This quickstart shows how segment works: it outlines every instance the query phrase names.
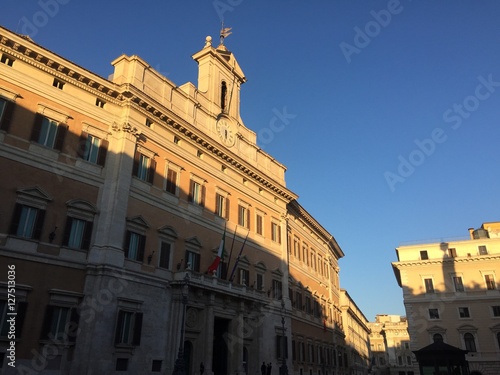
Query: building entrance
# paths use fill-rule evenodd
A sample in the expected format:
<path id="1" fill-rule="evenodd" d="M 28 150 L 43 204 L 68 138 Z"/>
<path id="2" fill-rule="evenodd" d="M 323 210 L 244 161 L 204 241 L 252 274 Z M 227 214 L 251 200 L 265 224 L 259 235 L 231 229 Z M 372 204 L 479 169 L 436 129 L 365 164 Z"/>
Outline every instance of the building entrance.
<path id="1" fill-rule="evenodd" d="M 229 324 L 230 320 L 226 319 L 218 318 L 214 318 L 214 330 L 213 353 L 213 359 L 212 368 L 214 375 L 226 375 L 228 372 L 228 347 L 224 336 L 227 336 Z"/>

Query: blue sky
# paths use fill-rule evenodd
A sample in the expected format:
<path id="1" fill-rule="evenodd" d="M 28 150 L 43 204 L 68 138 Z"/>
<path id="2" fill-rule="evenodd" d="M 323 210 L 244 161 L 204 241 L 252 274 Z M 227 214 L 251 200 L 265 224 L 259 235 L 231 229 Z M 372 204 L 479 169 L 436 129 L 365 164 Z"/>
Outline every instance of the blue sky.
<path id="1" fill-rule="evenodd" d="M 390 263 L 396 260 L 395 249 L 402 242 L 466 236 L 468 227 L 479 227 L 483 222 L 500 220 L 500 58 L 500 3 L 494 0 L 473 1 L 443 0 L 438 2 L 418 0 L 385 1 L 319 0 L 310 2 L 291 0 L 141 1 L 46 0 L 36 1 L 3 0 L 0 24 L 14 31 L 30 35 L 37 43 L 104 77 L 112 73 L 110 62 L 123 53 L 138 55 L 178 85 L 197 81 L 197 66 L 190 56 L 202 48 L 207 35 L 217 38 L 222 16 L 226 25 L 234 29 L 224 44 L 234 53 L 248 80 L 242 87 L 242 117 L 245 125 L 257 133 L 259 145 L 287 167 L 287 186 L 300 196 L 299 201 L 337 240 L 346 255 L 341 261 L 341 286 L 347 290 L 370 321 L 377 314 L 405 314 L 401 290 L 397 285 Z M 272 131 L 271 124 L 279 113 L 282 126 Z"/>

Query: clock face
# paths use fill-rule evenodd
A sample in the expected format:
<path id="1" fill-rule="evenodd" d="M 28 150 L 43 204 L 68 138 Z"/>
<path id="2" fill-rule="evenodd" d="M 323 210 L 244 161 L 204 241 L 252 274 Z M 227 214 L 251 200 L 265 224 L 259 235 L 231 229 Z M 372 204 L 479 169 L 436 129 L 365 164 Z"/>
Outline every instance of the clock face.
<path id="1" fill-rule="evenodd" d="M 220 138 L 224 144 L 230 147 L 234 145 L 235 141 L 235 136 L 236 138 L 235 132 L 231 123 L 224 119 L 220 119 L 217 123 L 216 128 L 216 130 Z"/>

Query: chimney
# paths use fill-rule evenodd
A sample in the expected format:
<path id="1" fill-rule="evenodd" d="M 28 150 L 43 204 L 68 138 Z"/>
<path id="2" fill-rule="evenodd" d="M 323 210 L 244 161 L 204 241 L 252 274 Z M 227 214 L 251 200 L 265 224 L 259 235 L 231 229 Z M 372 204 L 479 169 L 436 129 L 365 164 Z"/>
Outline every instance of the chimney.
<path id="1" fill-rule="evenodd" d="M 473 236 L 474 228 L 469 228 L 468 230 L 470 235 L 470 239 L 474 239 L 474 234 Z"/>

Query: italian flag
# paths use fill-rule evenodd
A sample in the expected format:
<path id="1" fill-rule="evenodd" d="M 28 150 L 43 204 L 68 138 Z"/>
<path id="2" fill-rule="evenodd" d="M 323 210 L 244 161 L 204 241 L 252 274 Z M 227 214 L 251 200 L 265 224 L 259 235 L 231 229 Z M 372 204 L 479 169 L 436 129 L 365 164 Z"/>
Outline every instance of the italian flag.
<path id="1" fill-rule="evenodd" d="M 207 272 L 209 273 L 207 274 L 213 274 L 218 268 L 220 262 L 223 257 L 224 257 L 225 253 L 224 247 L 226 231 L 226 228 L 224 228 L 224 232 L 220 243 L 217 255 L 213 262 L 209 267 Z"/>

